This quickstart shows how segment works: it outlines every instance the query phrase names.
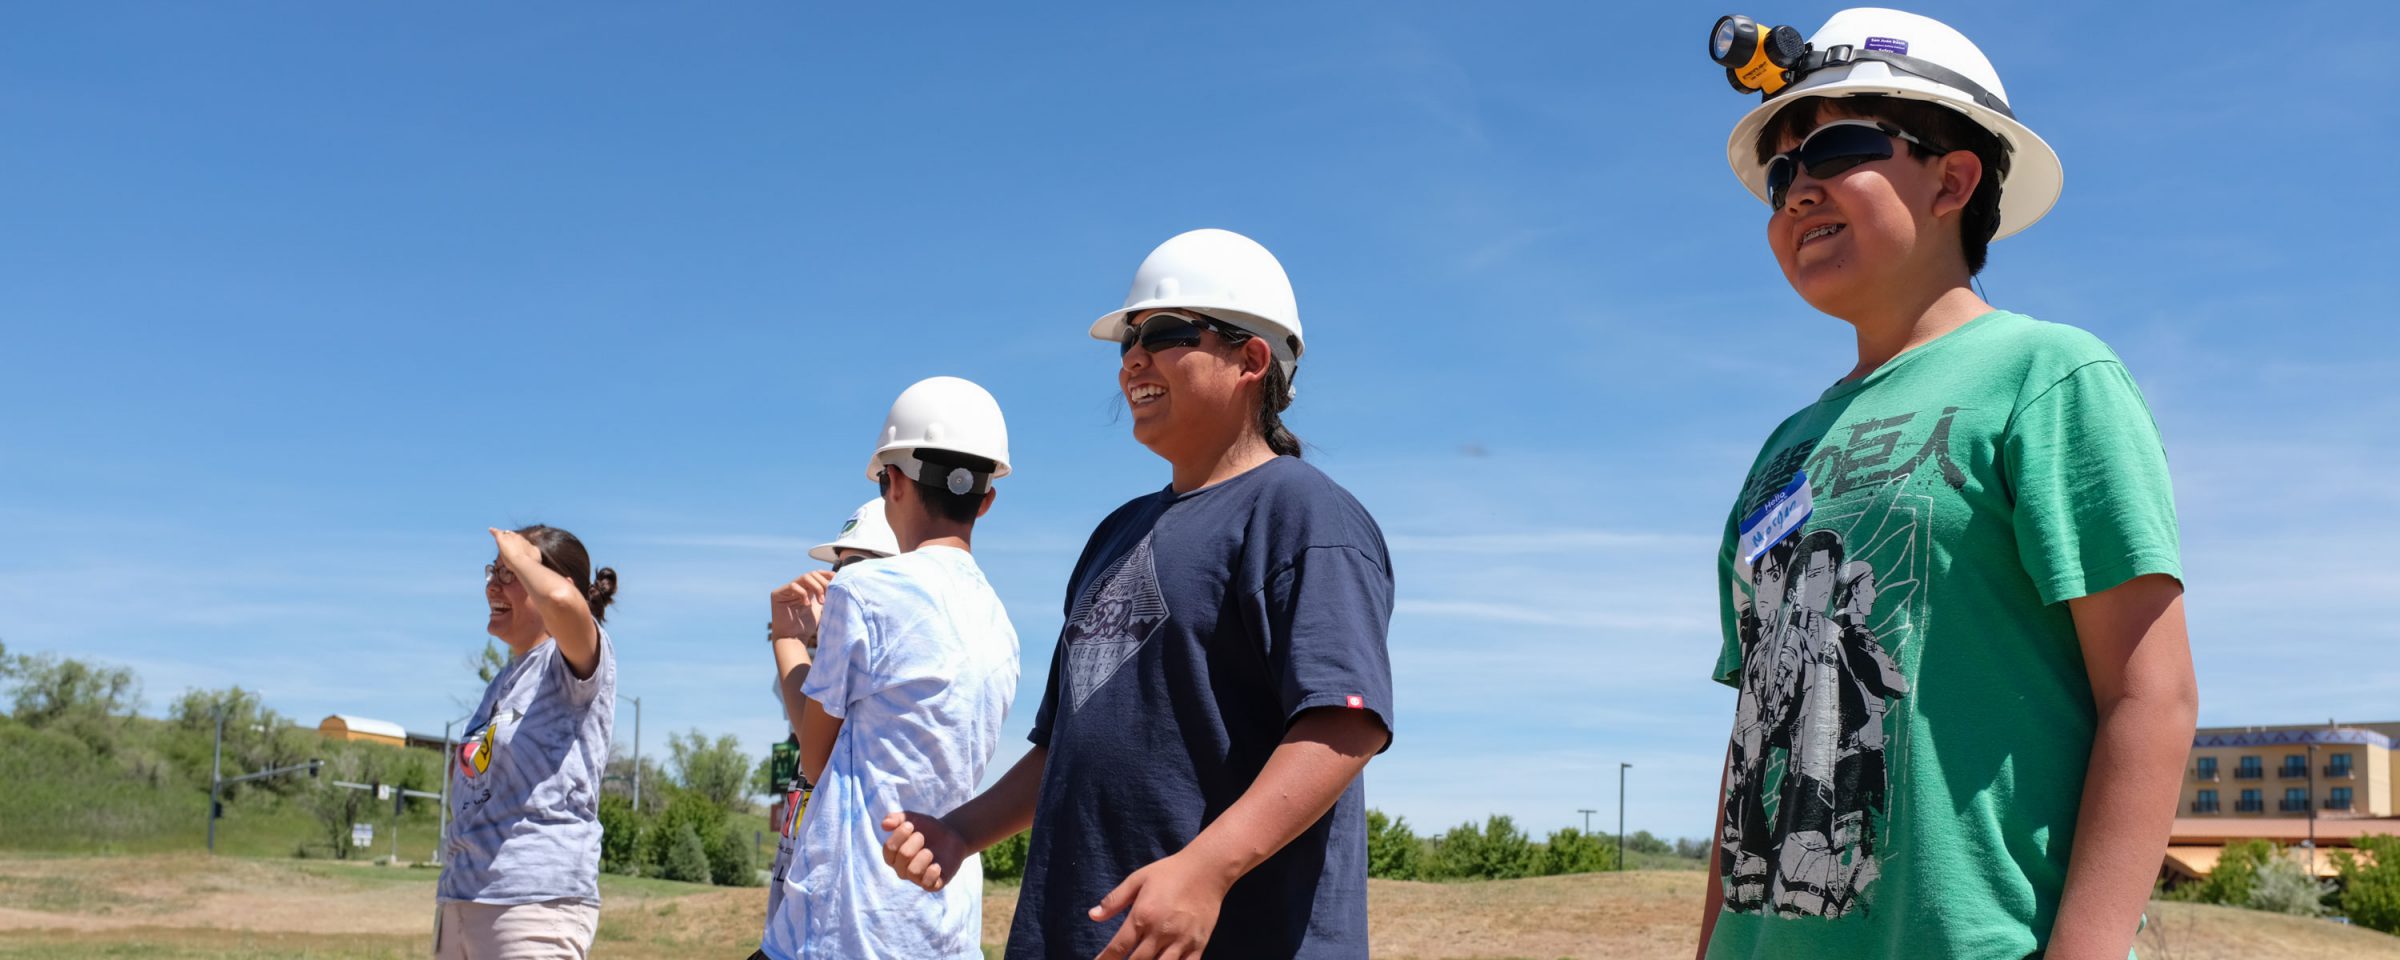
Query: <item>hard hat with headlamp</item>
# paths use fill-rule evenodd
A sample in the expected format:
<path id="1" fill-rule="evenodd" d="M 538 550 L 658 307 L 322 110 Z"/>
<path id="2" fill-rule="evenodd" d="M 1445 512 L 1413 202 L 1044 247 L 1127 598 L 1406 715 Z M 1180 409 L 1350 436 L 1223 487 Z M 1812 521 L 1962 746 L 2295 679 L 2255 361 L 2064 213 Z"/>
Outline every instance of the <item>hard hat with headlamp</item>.
<path id="1" fill-rule="evenodd" d="M 1728 162 L 1744 184 L 1763 201 L 1769 198 L 1766 165 L 1756 158 L 1756 144 L 1767 123 L 1783 108 L 1800 97 L 1836 98 L 1875 95 L 1932 103 L 1956 111 L 1995 135 L 2009 153 L 2008 169 L 2001 182 L 2000 219 L 1994 239 L 2011 235 L 2039 220 L 2058 201 L 2064 176 L 2056 151 L 2017 118 L 1994 68 L 1979 48 L 1953 28 L 1924 16 L 1883 8 L 1853 8 L 1836 12 L 1794 55 L 1789 44 L 1791 27 L 1764 28 L 1747 17 L 1722 17 L 1712 31 L 1710 55 L 1726 68 L 1737 89 L 1760 92 L 1762 101 L 1737 123 L 1727 144 Z"/>

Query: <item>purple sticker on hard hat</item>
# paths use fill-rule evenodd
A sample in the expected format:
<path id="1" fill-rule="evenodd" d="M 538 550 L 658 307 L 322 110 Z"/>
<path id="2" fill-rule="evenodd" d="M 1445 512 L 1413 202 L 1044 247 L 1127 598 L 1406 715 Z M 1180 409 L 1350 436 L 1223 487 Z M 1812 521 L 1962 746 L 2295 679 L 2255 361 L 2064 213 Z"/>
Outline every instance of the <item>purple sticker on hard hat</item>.
<path id="1" fill-rule="evenodd" d="M 1906 55 L 1908 51 L 1908 44 L 1906 40 L 1892 38 L 1871 36 L 1866 39 L 1863 45 L 1865 50 L 1885 52 L 1900 55 Z"/>

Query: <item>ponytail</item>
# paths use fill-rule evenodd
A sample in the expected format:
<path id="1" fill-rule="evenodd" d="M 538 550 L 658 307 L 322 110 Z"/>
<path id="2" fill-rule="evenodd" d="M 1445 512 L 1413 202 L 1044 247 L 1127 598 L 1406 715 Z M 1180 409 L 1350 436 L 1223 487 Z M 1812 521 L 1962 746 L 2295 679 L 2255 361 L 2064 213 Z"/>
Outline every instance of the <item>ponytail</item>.
<path id="1" fill-rule="evenodd" d="M 1257 417 L 1257 424 L 1261 434 L 1270 450 L 1280 456 L 1303 457 L 1303 444 L 1281 421 L 1280 413 L 1289 408 L 1293 399 L 1291 383 L 1281 362 L 1271 359 L 1262 383 L 1263 389 Z"/>

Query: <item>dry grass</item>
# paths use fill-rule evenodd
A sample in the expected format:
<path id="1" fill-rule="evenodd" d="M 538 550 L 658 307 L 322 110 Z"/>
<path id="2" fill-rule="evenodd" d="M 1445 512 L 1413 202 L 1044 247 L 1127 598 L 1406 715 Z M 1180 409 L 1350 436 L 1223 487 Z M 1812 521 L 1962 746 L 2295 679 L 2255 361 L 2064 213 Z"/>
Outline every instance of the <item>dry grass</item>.
<path id="1" fill-rule="evenodd" d="M 166 855 L 98 858 L 0 858 L 0 960 L 37 957 L 278 958 L 342 960 L 425 956 L 432 917 L 433 872 L 317 862 Z M 1687 871 L 1635 871 L 1490 883 L 1432 884 L 1375 881 L 1369 886 L 1376 956 L 1398 960 L 1552 960 L 1556 958 L 1689 958 L 1704 875 Z M 596 956 L 650 960 L 743 956 L 757 943 L 764 892 L 608 877 Z M 2314 920 L 2187 904 L 2157 904 L 2141 946 L 2141 960 L 2400 960 L 2400 938 Z M 986 941 L 1002 942 L 1016 897 L 1014 888 L 994 887 L 986 898 Z"/>

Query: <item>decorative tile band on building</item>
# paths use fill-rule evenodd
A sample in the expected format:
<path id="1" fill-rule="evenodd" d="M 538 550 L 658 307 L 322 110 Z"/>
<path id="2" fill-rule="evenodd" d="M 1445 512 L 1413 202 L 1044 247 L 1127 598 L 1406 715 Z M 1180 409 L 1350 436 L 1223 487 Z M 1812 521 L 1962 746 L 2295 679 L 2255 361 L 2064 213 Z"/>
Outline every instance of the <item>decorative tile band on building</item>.
<path id="1" fill-rule="evenodd" d="M 2386 749 L 2393 749 L 2393 739 L 2375 731 L 2355 729 L 2318 729 L 2224 733 L 2206 733 L 2195 736 L 2194 747 L 2236 747 L 2323 744 L 2365 745 Z"/>

